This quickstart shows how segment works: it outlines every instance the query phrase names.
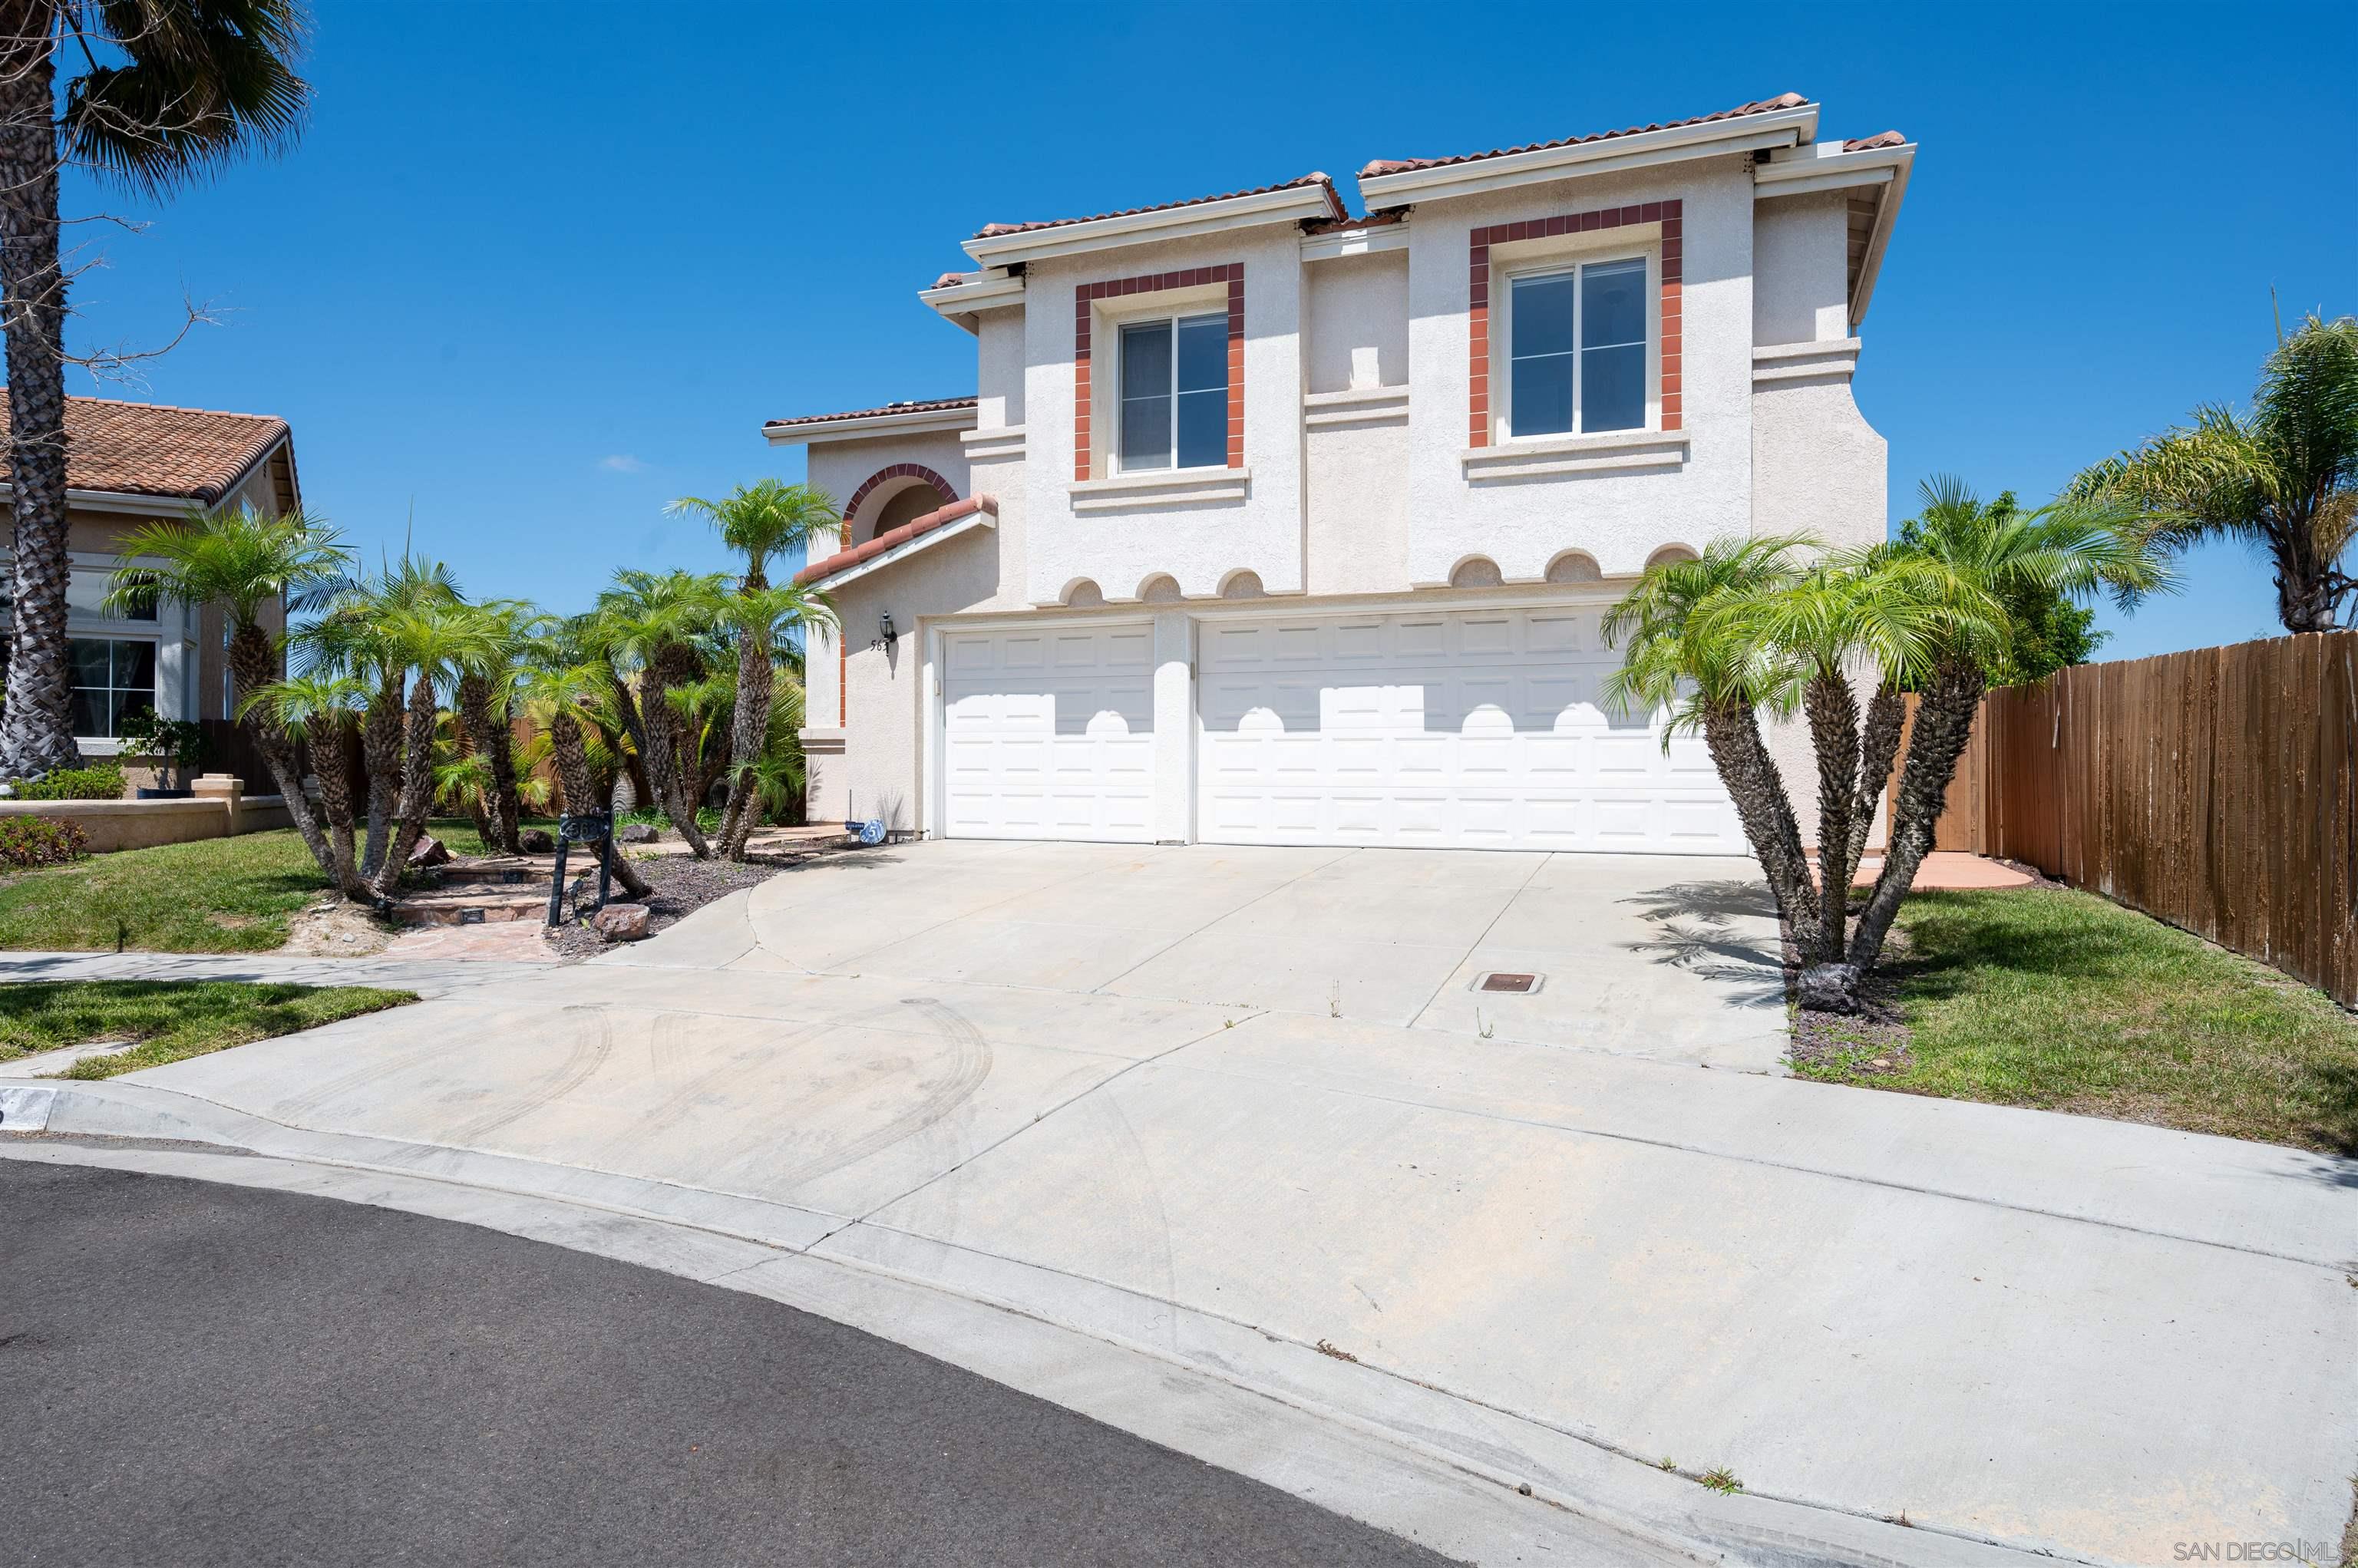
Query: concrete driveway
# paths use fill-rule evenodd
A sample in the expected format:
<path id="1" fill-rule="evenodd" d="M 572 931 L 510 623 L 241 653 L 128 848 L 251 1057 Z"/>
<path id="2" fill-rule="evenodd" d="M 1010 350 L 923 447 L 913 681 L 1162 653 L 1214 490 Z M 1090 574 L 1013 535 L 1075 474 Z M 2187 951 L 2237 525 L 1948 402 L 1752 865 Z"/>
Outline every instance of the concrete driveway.
<path id="1" fill-rule="evenodd" d="M 1400 852 L 949 844 L 826 859 L 713 907 L 637 949 L 63 1094 L 51 1128 L 229 1142 L 269 1156 L 534 1195 L 756 1240 L 772 1250 L 714 1274 L 901 1336 L 905 1308 L 863 1319 L 829 1281 L 856 1276 L 1003 1308 L 999 1321 L 1059 1325 L 1156 1368 L 1126 1406 L 1050 1355 L 962 1359 L 969 1340 L 931 1351 L 1143 1432 L 1169 1377 L 1196 1374 L 1662 1541 L 1769 1562 L 2172 1561 L 2181 1542 L 2338 1539 L 2358 1457 L 2358 1163 L 2149 1128 L 1814 1085 L 1772 1074 L 1780 1013 L 1759 897 L 1733 863 Z M 1395 1499 L 1290 1449 L 1249 1446 L 1265 1478 L 1396 1529 Z M 1544 975 L 1535 996 L 1491 997 L 1466 989 L 1488 968 Z M 1695 1478 L 1725 1467 L 1746 1493 L 1723 1498 Z"/>

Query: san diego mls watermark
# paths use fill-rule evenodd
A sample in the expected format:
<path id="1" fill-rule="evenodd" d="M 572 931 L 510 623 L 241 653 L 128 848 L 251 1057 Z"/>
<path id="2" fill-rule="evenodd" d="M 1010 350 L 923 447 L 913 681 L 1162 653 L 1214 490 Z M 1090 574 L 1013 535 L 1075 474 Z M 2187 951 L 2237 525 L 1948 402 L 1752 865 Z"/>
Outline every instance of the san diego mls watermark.
<path id="1" fill-rule="evenodd" d="M 2276 1563 L 2328 1565 L 2339 1563 L 2339 1543 L 2299 1540 L 2283 1541 L 2213 1541 L 2173 1542 L 2172 1560 L 2179 1563 Z"/>

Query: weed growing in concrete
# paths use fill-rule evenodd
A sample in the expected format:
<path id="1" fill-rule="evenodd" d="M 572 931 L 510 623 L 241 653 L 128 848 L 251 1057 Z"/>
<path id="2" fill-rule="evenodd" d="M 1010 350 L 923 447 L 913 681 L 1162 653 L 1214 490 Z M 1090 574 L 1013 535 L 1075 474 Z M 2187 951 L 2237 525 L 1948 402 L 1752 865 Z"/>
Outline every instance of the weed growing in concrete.
<path id="1" fill-rule="evenodd" d="M 1742 1484 L 1731 1470 L 1725 1466 L 1716 1467 L 1699 1477 L 1700 1484 L 1722 1495 L 1732 1495 L 1743 1491 Z"/>

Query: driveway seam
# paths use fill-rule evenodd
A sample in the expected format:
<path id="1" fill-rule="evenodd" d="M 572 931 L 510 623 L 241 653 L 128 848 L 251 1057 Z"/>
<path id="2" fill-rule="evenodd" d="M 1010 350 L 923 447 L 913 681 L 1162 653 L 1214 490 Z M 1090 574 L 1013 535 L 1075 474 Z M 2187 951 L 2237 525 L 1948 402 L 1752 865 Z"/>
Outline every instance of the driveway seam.
<path id="1" fill-rule="evenodd" d="M 2151 1228 L 2145 1226 L 1867 1174 L 1837 1170 L 1639 1134 L 1607 1130 L 1566 1122 L 1546 1121 L 1499 1112 L 1409 1098 L 1330 1084 L 1268 1077 L 1212 1066 L 1193 1066 L 1189 1070 L 1244 1082 L 1342 1095 L 1379 1104 L 1474 1119 L 1577 1137 L 1590 1137 L 1875 1187 L 2067 1222 L 2083 1224 L 2131 1235 L 2266 1258 L 2334 1273 L 2350 1273 L 2351 1260 L 2325 1262 L 2265 1248 Z"/>
<path id="2" fill-rule="evenodd" d="M 1466 963 L 1487 938 L 1490 933 L 1537 875 L 1555 856 L 1552 852 L 1541 856 L 1523 880 L 1502 903 L 1499 909 L 1457 961 L 1403 1027 L 1414 1028 Z"/>

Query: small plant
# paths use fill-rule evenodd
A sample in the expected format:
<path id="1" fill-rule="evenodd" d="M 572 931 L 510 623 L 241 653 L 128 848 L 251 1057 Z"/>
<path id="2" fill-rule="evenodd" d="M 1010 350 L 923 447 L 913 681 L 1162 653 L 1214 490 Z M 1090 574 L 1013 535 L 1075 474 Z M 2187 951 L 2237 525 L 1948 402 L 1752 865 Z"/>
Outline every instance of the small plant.
<path id="1" fill-rule="evenodd" d="M 1658 1461 L 1657 1467 L 1665 1472 L 1675 1472 L 1677 1468 L 1677 1464 L 1674 1458 L 1666 1455 Z"/>
<path id="2" fill-rule="evenodd" d="M 1359 1359 L 1356 1356 L 1335 1346 L 1323 1338 L 1316 1342 L 1315 1347 L 1320 1354 L 1343 1361 L 1357 1364 Z"/>
<path id="3" fill-rule="evenodd" d="M 15 797 L 26 800 L 116 800 L 124 797 L 126 781 L 120 762 L 110 760 L 81 768 L 54 770 L 38 780 L 16 782 Z"/>
<path id="4" fill-rule="evenodd" d="M 86 834 L 79 823 L 70 820 L 34 816 L 17 816 L 0 819 L 0 868 L 27 869 L 66 864 L 88 854 Z"/>
<path id="5" fill-rule="evenodd" d="M 1478 1038 L 1486 1040 L 1491 1039 L 1495 1033 L 1495 1021 L 1485 1021 L 1479 1008 L 1476 1008 Z"/>
<path id="6" fill-rule="evenodd" d="M 1731 1470 L 1724 1465 L 1707 1472 L 1699 1477 L 1700 1484 L 1720 1494 L 1732 1495 L 1743 1491 L 1742 1484 Z"/>
<path id="7" fill-rule="evenodd" d="M 119 723 L 119 737 L 129 754 L 156 758 L 158 765 L 157 789 L 187 789 L 202 756 L 203 743 L 202 727 L 194 720 L 164 719 L 149 708 L 126 716 Z"/>

